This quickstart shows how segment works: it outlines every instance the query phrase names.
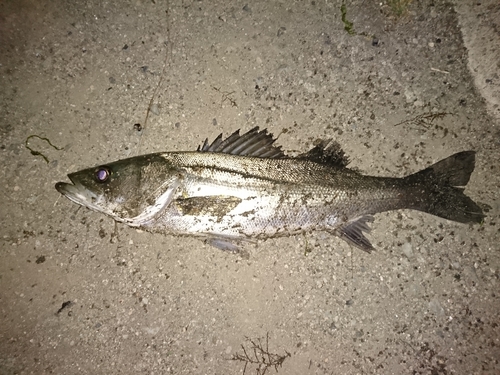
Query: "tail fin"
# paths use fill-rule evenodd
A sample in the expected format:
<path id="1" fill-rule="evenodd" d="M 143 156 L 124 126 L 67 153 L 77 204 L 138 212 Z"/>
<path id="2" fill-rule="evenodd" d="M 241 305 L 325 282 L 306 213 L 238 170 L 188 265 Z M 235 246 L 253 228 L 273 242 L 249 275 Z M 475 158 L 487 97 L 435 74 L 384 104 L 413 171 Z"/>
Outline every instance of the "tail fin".
<path id="1" fill-rule="evenodd" d="M 481 208 L 471 199 L 463 193 L 463 188 L 468 182 L 475 166 L 475 151 L 463 151 L 455 154 L 434 164 L 426 169 L 406 177 L 408 184 L 414 187 L 412 197 L 411 208 L 422 211 L 453 221 L 464 223 L 480 223 L 485 216 Z"/>

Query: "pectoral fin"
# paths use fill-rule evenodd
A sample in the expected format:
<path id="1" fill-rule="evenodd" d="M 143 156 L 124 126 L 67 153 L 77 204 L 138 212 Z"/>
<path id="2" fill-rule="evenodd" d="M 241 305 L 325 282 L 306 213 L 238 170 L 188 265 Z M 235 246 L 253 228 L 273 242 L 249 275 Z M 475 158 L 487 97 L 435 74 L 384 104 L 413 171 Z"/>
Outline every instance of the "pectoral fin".
<path id="1" fill-rule="evenodd" d="M 240 248 L 239 243 L 234 240 L 226 238 L 213 237 L 206 240 L 206 242 L 212 246 L 224 251 L 234 252 L 235 253 L 240 251 Z"/>
<path id="2" fill-rule="evenodd" d="M 250 255 L 248 252 L 241 247 L 242 241 L 247 241 L 244 239 L 239 239 L 227 236 L 228 237 L 211 237 L 211 236 L 205 240 L 206 243 L 217 248 L 221 250 L 239 254 L 243 259 L 249 259 Z M 252 240 L 248 242 L 253 242 Z"/>
<path id="3" fill-rule="evenodd" d="M 337 233 L 340 237 L 348 242 L 353 245 L 369 253 L 375 249 L 365 236 L 363 232 L 370 232 L 371 229 L 367 223 L 368 222 L 373 222 L 374 218 L 368 215 L 367 216 L 363 216 L 354 221 L 352 221 L 341 227 L 337 229 Z"/>

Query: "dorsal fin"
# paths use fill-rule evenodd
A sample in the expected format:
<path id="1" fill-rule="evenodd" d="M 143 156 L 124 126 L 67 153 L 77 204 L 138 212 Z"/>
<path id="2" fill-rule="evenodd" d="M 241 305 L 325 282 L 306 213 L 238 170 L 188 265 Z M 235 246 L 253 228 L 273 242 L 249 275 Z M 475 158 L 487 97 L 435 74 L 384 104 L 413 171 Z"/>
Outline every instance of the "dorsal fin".
<path id="1" fill-rule="evenodd" d="M 206 152 L 215 152 L 243 156 L 265 158 L 283 158 L 285 155 L 280 146 L 275 146 L 272 144 L 276 141 L 271 133 L 268 133 L 266 129 L 259 131 L 259 127 L 255 127 L 243 135 L 239 135 L 239 130 L 236 131 L 224 140 L 222 138 L 222 134 L 220 134 L 210 145 L 207 138 L 203 145 L 198 147 L 197 151 Z"/>
<path id="2" fill-rule="evenodd" d="M 340 145 L 336 142 L 329 139 L 327 140 L 323 140 L 317 145 L 307 152 L 297 156 L 297 159 L 304 159 L 316 162 L 321 164 L 325 164 L 339 168 L 344 168 L 348 165 L 349 161 L 348 157 L 345 154 Z"/>

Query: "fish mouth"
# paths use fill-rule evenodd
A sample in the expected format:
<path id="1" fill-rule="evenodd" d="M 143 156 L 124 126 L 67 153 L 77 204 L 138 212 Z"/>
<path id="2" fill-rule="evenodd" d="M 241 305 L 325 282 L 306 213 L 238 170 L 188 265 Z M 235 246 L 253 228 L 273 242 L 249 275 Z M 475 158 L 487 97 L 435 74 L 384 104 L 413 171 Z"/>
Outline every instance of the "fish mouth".
<path id="1" fill-rule="evenodd" d="M 98 195 L 88 189 L 83 185 L 77 182 L 72 181 L 73 183 L 60 182 L 56 183 L 55 187 L 57 191 L 72 201 L 83 206 L 95 211 L 107 214 L 116 217 L 112 212 L 110 212 L 94 202 L 100 202 L 103 198 L 103 196 Z M 116 218 L 116 219 L 121 221 L 120 218 Z"/>
<path id="2" fill-rule="evenodd" d="M 88 204 L 92 204 L 92 199 L 96 199 L 98 196 L 87 189 L 82 185 L 78 183 L 72 183 L 58 182 L 55 186 L 56 190 L 63 195 L 72 201 L 79 204 L 87 206 Z"/>

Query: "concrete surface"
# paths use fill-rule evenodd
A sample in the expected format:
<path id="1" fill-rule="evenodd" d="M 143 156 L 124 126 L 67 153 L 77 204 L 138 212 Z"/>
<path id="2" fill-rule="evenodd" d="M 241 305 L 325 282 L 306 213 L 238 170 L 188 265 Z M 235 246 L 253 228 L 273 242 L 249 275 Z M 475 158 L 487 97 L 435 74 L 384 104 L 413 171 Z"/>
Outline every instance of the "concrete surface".
<path id="1" fill-rule="evenodd" d="M 0 1 L 0 137 L 2 194 L 0 232 L 0 374 L 272 374 L 280 358 L 279 374 L 500 374 L 499 279 L 499 94 L 499 4 L 495 1 L 467 2 L 413 1 L 397 15 L 385 1 L 347 1 L 343 23 L 340 0 L 290 1 L 61 1 Z M 155 235 L 125 227 L 61 198 L 53 186 L 70 172 L 133 155 L 157 151 L 195 149 L 204 139 L 259 125 L 280 135 L 278 143 L 290 152 L 305 152 L 318 138 L 333 138 L 343 145 L 354 166 L 372 175 L 405 176 L 459 150 L 477 150 L 477 166 L 466 193 L 491 208 L 483 225 L 462 225 L 410 210 L 377 215 L 370 238 L 379 251 L 368 255 L 325 233 L 271 240 L 247 247 L 248 258 L 214 249 L 195 239 Z M 253 357 L 252 342 L 271 355 Z M 141 135 L 134 127 L 136 123 L 144 127 Z M 151 103 L 148 121 L 144 118 Z"/>

